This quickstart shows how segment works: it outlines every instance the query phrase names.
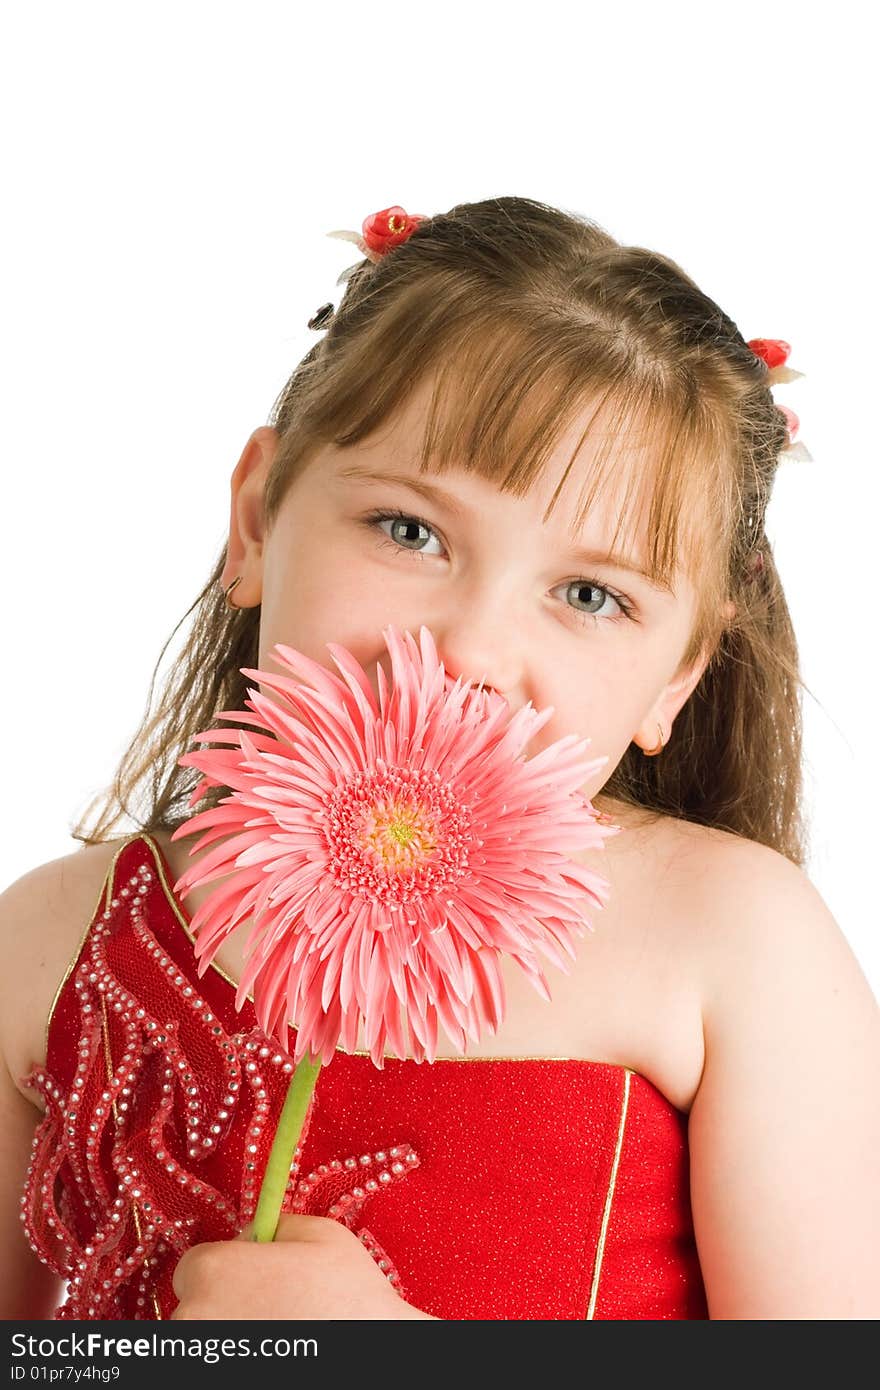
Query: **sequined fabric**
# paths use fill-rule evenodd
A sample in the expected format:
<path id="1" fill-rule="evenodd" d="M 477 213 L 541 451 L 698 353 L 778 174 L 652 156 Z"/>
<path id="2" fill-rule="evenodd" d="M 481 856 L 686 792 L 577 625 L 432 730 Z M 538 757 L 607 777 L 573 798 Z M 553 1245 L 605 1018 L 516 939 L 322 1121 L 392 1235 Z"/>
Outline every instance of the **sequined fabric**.
<path id="1" fill-rule="evenodd" d="M 291 1173 L 284 1208 L 345 1220 L 410 1303 L 441 1319 L 687 1319 L 708 1317 L 689 1202 L 687 1120 L 646 1078 L 623 1066 L 572 1059 L 439 1059 L 431 1065 L 389 1058 L 379 1071 L 367 1055 L 339 1052 L 319 1075 L 307 1129 Z M 136 834 L 121 845 L 48 1021 L 46 1066 L 35 1066 L 26 1081 L 45 1098 L 46 1116 L 38 1123 L 21 1207 L 25 1233 L 38 1257 L 69 1281 L 57 1318 L 166 1319 L 175 1308 L 172 1274 L 181 1253 L 195 1243 L 232 1238 L 251 1217 L 293 1064 L 258 1028 L 250 1000 L 236 1013 L 234 985 L 215 967 L 198 979 L 188 915 L 171 891 L 173 875 L 153 837 Z"/>

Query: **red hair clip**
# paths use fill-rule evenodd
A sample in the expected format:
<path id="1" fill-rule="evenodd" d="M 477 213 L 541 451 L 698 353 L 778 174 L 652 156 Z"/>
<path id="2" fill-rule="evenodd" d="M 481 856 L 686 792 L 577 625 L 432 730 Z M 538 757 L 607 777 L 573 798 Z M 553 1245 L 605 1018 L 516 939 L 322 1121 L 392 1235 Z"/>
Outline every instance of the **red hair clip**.
<path id="1" fill-rule="evenodd" d="M 394 205 L 369 215 L 363 220 L 361 233 L 344 230 L 329 232 L 328 236 L 349 241 L 357 245 L 363 256 L 375 263 L 390 251 L 406 241 L 419 224 L 427 218 L 422 214 L 409 214 L 400 206 Z M 354 265 L 344 270 L 337 279 L 336 284 L 345 282 L 358 266 Z"/>
<path id="2" fill-rule="evenodd" d="M 747 346 L 768 366 L 767 383 L 769 387 L 800 378 L 805 374 L 792 369 L 786 365 L 791 349 L 789 344 L 783 340 L 756 338 L 748 341 Z M 794 458 L 812 461 L 812 456 L 802 442 L 790 443 L 780 451 L 780 457 Z M 776 407 L 785 417 L 789 441 L 793 441 L 799 427 L 799 420 L 796 414 L 790 409 L 777 403 Z"/>

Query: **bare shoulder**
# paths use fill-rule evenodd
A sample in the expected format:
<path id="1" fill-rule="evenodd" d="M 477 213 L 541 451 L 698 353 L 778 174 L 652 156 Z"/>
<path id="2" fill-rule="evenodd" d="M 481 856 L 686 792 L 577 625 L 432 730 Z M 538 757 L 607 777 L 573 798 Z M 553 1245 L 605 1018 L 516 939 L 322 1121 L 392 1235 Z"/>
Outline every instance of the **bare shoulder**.
<path id="1" fill-rule="evenodd" d="M 45 1029 L 58 990 L 79 949 L 86 930 L 97 908 L 106 876 L 124 838 L 85 846 L 29 870 L 0 892 L 0 953 L 5 969 L 0 975 L 0 1053 L 16 1084 L 35 1065 L 45 1063 Z M 33 1093 L 25 1091 L 27 1098 L 36 1104 Z"/>
<path id="2" fill-rule="evenodd" d="M 714 1051 L 718 1058 L 731 1055 L 734 1049 L 765 1048 L 770 1062 L 774 1045 L 783 1049 L 781 1033 L 789 1040 L 811 1034 L 810 1049 L 820 1035 L 824 1011 L 829 1034 L 823 1041 L 826 1059 L 839 1057 L 841 1041 L 854 1027 L 868 1043 L 866 1054 L 875 1070 L 880 1062 L 877 1001 L 846 936 L 807 871 L 767 846 L 734 837 L 730 845 L 713 840 L 706 875 L 695 874 L 695 904 L 706 913 L 705 949 L 700 953 L 704 1029 L 708 1054 Z M 830 1020 L 841 1007 L 847 1016 L 847 1027 L 833 1031 Z"/>
<path id="3" fill-rule="evenodd" d="M 707 874 L 695 876 L 696 905 L 705 909 L 707 930 L 700 955 L 705 1063 L 690 1113 L 691 1191 L 697 1244 L 712 1318 L 860 1318 L 880 1316 L 880 1278 L 876 1259 L 880 1225 L 880 1009 L 844 933 L 806 871 L 773 850 L 749 841 L 726 845 L 714 840 Z"/>
<path id="4" fill-rule="evenodd" d="M 680 891 L 671 899 L 687 906 L 680 919 L 699 982 L 705 1033 L 718 1013 L 733 996 L 733 979 L 745 979 L 757 968 L 765 968 L 775 953 L 806 951 L 823 939 L 826 945 L 833 939 L 838 950 L 850 948 L 807 873 L 773 848 L 730 832 L 669 818 L 664 842 L 670 848 L 657 856 L 655 888 L 666 878 Z"/>
<path id="5" fill-rule="evenodd" d="M 677 822 L 683 848 L 679 862 L 687 868 L 687 882 L 693 908 L 692 925 L 702 944 L 700 955 L 706 1012 L 721 1006 L 724 998 L 730 998 L 732 977 L 745 976 L 790 952 L 790 967 L 796 969 L 798 956 L 807 958 L 811 952 L 852 953 L 845 937 L 807 871 L 767 845 L 726 832 Z"/>

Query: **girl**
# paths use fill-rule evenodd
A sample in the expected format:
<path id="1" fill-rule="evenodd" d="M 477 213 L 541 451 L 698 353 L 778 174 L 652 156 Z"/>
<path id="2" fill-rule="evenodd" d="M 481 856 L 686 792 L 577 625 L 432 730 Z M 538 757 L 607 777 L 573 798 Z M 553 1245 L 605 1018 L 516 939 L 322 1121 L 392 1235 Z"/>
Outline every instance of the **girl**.
<path id="1" fill-rule="evenodd" d="M 311 324 L 327 332 L 295 370 L 265 426 L 254 430 L 232 475 L 229 537 L 197 602 L 192 633 L 159 705 L 135 737 L 96 822 L 73 829 L 84 849 L 27 873 L 2 895 L 3 1166 L 6 1221 L 1 1282 L 6 1317 L 65 1315 L 90 1318 L 872 1318 L 880 1313 L 878 1190 L 880 1025 L 875 1000 L 842 934 L 805 872 L 797 642 L 763 525 L 787 422 L 769 393 L 767 361 L 671 259 L 618 243 L 591 221 L 511 196 L 419 219 L 395 207 L 370 216 L 340 307 L 323 306 Z M 176 761 L 222 710 L 246 708 L 246 667 L 266 669 L 278 640 L 331 667 L 326 642 L 345 644 L 368 672 L 387 661 L 381 630 L 429 626 L 449 675 L 488 682 L 515 710 L 527 702 L 556 711 L 527 753 L 575 732 L 610 759 L 585 794 L 624 830 L 591 858 L 612 891 L 569 976 L 556 975 L 549 1007 L 514 965 L 506 970 L 507 1014 L 500 1033 L 463 1059 L 449 1051 L 430 1065 L 340 1052 L 319 1078 L 313 1114 L 274 1245 L 248 1240 L 254 1201 L 291 1064 L 232 1003 L 251 922 L 244 922 L 200 980 L 194 963 L 191 916 L 215 883 L 180 898 L 174 885 L 194 862 L 188 838 L 172 839 L 200 774 Z M 111 837 L 120 811 L 133 815 L 138 833 Z"/>

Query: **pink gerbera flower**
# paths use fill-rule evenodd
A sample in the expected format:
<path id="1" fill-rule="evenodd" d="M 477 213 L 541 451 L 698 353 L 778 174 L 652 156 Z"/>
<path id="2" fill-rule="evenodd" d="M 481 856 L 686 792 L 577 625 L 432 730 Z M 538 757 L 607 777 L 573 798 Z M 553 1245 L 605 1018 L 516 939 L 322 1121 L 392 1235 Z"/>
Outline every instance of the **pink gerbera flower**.
<path id="1" fill-rule="evenodd" d="M 387 1045 L 398 1057 L 434 1061 L 440 1024 L 457 1048 L 499 1029 L 506 1005 L 500 958 L 510 954 L 544 998 L 551 998 L 539 955 L 567 971 L 576 938 L 592 925 L 581 915 L 585 901 L 603 907 L 609 884 L 567 856 L 599 846 L 621 828 L 603 824 L 579 788 L 608 758 L 582 759 L 589 740 L 568 735 L 528 760 L 520 752 L 553 714 L 527 706 L 511 717 L 504 698 L 447 677 L 428 628 L 421 627 L 419 642 L 389 626 L 383 633 L 393 666 L 391 690 L 378 666 L 378 706 L 364 671 L 345 647 L 326 644 L 342 680 L 292 647 L 276 644 L 272 655 L 298 679 L 241 668 L 281 698 L 274 701 L 252 687 L 247 704 L 254 713 L 223 711 L 219 717 L 257 725 L 268 734 L 214 728 L 194 735 L 198 741 L 232 745 L 188 754 L 179 760 L 207 774 L 189 800 L 192 807 L 211 785 L 229 786 L 232 795 L 178 827 L 173 838 L 205 831 L 193 853 L 234 832 L 175 884 L 176 892 L 230 876 L 193 916 L 200 976 L 232 929 L 247 916 L 255 918 L 235 1002 L 240 1009 L 251 988 L 259 1025 L 288 1049 L 288 1024 L 296 1028 L 295 1057 L 330 1060 L 337 1044 L 353 1052 L 363 1025 L 365 1047 L 381 1069 Z"/>

